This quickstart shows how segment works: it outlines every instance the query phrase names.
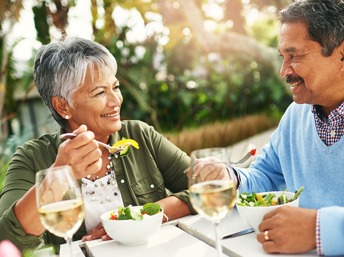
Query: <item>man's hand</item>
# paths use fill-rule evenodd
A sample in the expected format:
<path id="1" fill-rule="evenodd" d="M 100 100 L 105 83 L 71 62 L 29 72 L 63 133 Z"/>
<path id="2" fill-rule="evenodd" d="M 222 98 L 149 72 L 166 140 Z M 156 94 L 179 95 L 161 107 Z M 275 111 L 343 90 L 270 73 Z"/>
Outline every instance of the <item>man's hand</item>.
<path id="1" fill-rule="evenodd" d="M 227 168 L 228 168 L 225 164 L 221 163 L 215 163 L 211 165 L 207 165 L 207 163 L 211 163 L 214 158 L 212 157 L 207 157 L 205 158 L 197 159 L 196 162 L 192 176 L 198 176 L 198 180 L 200 181 L 219 180 L 230 180 L 230 177 Z M 190 173 L 190 168 L 188 168 L 186 174 L 187 172 L 188 177 L 190 177 L 191 171 Z"/>
<path id="2" fill-rule="evenodd" d="M 264 250 L 268 253 L 287 253 L 291 254 L 307 252 L 316 248 L 316 238 L 315 231 L 317 210 L 307 209 L 289 206 L 281 206 L 265 215 L 262 222 L 259 226 L 260 233 L 257 235 L 257 239 L 262 245 Z"/>

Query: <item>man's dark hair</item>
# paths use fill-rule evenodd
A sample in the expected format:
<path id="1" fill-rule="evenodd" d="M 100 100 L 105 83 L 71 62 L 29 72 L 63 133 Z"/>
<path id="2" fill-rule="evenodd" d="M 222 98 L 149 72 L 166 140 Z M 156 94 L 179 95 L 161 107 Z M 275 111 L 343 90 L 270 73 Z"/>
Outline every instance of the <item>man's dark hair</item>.
<path id="1" fill-rule="evenodd" d="M 299 0 L 280 11 L 280 19 L 282 23 L 304 22 L 308 28 L 308 35 L 310 39 L 319 43 L 322 48 L 322 55 L 327 57 L 331 55 L 334 49 L 342 43 L 344 39 L 344 0 Z"/>

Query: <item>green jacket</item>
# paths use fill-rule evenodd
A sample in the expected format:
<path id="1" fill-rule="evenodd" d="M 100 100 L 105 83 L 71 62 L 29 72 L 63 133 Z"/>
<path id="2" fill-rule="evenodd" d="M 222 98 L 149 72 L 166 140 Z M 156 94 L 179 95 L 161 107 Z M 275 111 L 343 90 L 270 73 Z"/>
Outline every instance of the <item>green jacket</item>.
<path id="1" fill-rule="evenodd" d="M 122 195 L 124 205 L 142 205 L 148 202 L 154 202 L 167 196 L 167 190 L 180 199 L 188 204 L 193 213 L 195 213 L 189 201 L 188 186 L 187 176 L 183 172 L 189 165 L 190 159 L 186 154 L 165 138 L 152 127 L 140 121 L 123 121 L 121 130 L 111 136 L 110 141 L 111 145 L 124 137 L 133 139 L 138 142 L 141 149 L 137 150 L 133 148 L 127 156 L 115 159 L 113 161 L 117 182 Z M 33 236 L 25 233 L 15 216 L 13 211 L 13 207 L 17 200 L 23 196 L 35 183 L 35 173 L 40 170 L 50 167 L 55 160 L 60 142 L 59 136 L 63 131 L 59 133 L 46 134 L 37 139 L 31 140 L 18 148 L 12 159 L 8 169 L 3 189 L 0 196 L 0 213 L 2 213 L 0 220 L 0 240 L 9 239 L 21 250 L 28 249 L 35 249 L 40 245 L 43 238 L 45 244 L 51 244 L 57 246 L 66 242 L 63 239 L 55 236 L 47 231 L 40 237 Z M 87 233 L 84 223 L 75 234 L 73 240 L 79 240 Z"/>

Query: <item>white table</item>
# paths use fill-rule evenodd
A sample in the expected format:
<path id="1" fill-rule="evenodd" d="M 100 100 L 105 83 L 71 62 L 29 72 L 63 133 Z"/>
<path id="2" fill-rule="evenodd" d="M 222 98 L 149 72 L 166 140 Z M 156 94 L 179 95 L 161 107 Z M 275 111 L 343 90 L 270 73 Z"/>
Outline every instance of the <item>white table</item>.
<path id="1" fill-rule="evenodd" d="M 203 257 L 216 257 L 214 229 L 213 225 L 208 221 L 198 215 L 193 216 L 188 216 L 168 223 L 163 225 L 158 233 L 151 237 L 148 243 L 140 246 L 124 246 L 113 240 L 109 241 L 94 240 L 85 243 L 78 241 L 73 243 L 73 247 L 76 257 L 85 257 L 79 245 L 83 245 L 87 251 L 89 257 L 98 257 L 119 256 L 121 255 L 133 257 L 183 257 L 188 256 Z M 255 233 L 251 233 L 243 236 L 222 240 L 222 245 L 224 256 L 239 257 L 270 257 L 274 256 L 263 251 L 261 244 L 257 241 Z M 248 226 L 240 217 L 235 207 L 232 212 L 220 223 L 220 233 L 221 237 L 248 228 Z M 305 254 L 295 255 L 285 255 L 279 254 L 278 257 L 291 257 L 300 256 L 304 257 L 317 256 L 315 250 Z M 60 255 L 62 257 L 68 256 L 67 246 L 62 244 Z"/>
<path id="2" fill-rule="evenodd" d="M 242 256 L 243 257 L 271 257 L 275 255 L 268 254 L 263 251 L 261 244 L 257 241 L 255 232 L 249 234 L 233 238 L 222 240 L 222 244 L 223 252 L 224 253 L 232 257 Z M 214 229 L 210 222 L 206 220 L 198 215 L 180 219 L 178 222 L 178 227 L 191 234 L 203 241 L 215 247 L 215 243 L 214 241 L 215 235 Z M 230 214 L 221 222 L 220 227 L 220 233 L 221 237 L 233 233 L 234 233 L 250 227 L 241 219 L 235 207 Z M 316 252 L 315 250 L 305 254 L 295 255 L 286 255 L 278 254 L 278 257 L 313 256 L 317 256 Z"/>
<path id="3" fill-rule="evenodd" d="M 79 245 L 84 245 L 89 257 L 100 257 L 119 256 L 142 257 L 183 257 L 188 256 L 207 257 L 216 256 L 216 249 L 180 229 L 175 225 L 178 223 L 172 223 L 167 225 L 163 225 L 159 231 L 149 239 L 148 243 L 137 246 L 125 246 L 113 240 L 108 241 L 96 240 L 83 243 L 79 241 L 77 242 L 73 242 L 74 252 L 77 257 L 84 257 Z M 61 246 L 60 256 L 63 257 L 68 256 L 68 249 L 65 245 Z"/>

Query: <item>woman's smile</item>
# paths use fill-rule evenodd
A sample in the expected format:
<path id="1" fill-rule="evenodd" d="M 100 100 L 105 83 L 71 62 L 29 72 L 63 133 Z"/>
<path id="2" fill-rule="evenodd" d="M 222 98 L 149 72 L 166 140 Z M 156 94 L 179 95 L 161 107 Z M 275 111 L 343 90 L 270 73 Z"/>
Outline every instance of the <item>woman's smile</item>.
<path id="1" fill-rule="evenodd" d="M 102 114 L 101 117 L 110 118 L 119 118 L 120 116 L 119 112 L 115 112 L 115 113 Z"/>

